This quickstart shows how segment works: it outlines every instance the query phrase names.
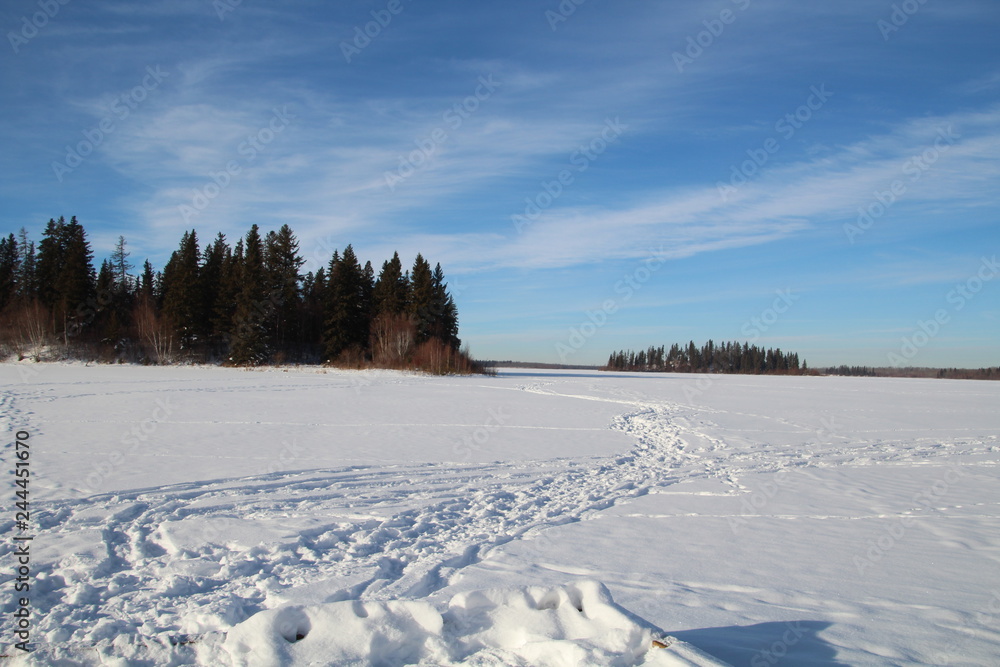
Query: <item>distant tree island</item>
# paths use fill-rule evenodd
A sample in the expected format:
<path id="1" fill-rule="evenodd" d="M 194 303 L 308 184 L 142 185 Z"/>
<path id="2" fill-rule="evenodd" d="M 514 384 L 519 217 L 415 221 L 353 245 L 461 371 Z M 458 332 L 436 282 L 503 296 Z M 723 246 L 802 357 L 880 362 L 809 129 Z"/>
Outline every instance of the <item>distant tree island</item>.
<path id="1" fill-rule="evenodd" d="M 799 354 L 787 353 L 779 349 L 765 349 L 748 343 L 726 342 L 718 344 L 710 340 L 699 348 L 692 340 L 686 345 L 674 344 L 668 348 L 664 346 L 652 347 L 638 352 L 623 350 L 611 354 L 604 370 L 623 371 L 745 374 L 801 374 L 810 372 L 805 362 L 800 363 Z"/>

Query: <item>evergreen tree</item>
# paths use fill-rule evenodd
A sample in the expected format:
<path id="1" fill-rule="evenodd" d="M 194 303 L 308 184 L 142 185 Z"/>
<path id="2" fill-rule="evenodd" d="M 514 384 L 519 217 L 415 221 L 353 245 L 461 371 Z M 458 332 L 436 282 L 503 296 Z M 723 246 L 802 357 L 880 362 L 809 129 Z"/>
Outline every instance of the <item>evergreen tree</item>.
<path id="1" fill-rule="evenodd" d="M 37 296 L 36 253 L 34 241 L 29 241 L 26 229 L 22 227 L 19 232 L 18 243 L 18 273 L 16 278 L 17 288 L 17 297 L 23 302 L 33 301 Z"/>
<path id="2" fill-rule="evenodd" d="M 384 262 L 375 285 L 373 297 L 375 314 L 401 314 L 406 312 L 409 287 L 407 278 L 403 275 L 402 266 L 398 252 L 394 252 L 392 259 Z"/>
<path id="3" fill-rule="evenodd" d="M 331 260 L 327 294 L 327 311 L 324 336 L 324 356 L 329 361 L 336 361 L 346 350 L 363 351 L 367 347 L 369 335 L 370 315 L 366 301 L 367 286 L 365 273 L 358 261 L 351 245 L 347 245 L 342 258 L 335 253 Z"/>
<path id="4" fill-rule="evenodd" d="M 119 237 L 114 250 L 111 256 L 110 261 L 114 274 L 114 291 L 123 293 L 129 291 L 131 287 L 131 281 L 129 272 L 132 270 L 133 266 L 128 260 L 130 253 L 125 250 L 127 243 L 123 235 Z"/>
<path id="5" fill-rule="evenodd" d="M 231 250 L 226 241 L 225 235 L 220 232 L 212 243 L 206 247 L 203 253 L 199 281 L 199 290 L 201 297 L 200 327 L 215 354 L 226 354 L 225 343 L 229 328 L 228 324 L 233 312 L 232 303 L 227 306 L 225 326 L 219 326 L 221 320 L 216 316 L 220 309 L 220 301 L 227 292 L 225 273 L 231 257 Z"/>
<path id="6" fill-rule="evenodd" d="M 268 234 L 266 248 L 266 270 L 269 292 L 274 305 L 271 318 L 270 329 L 276 348 L 287 352 L 299 339 L 299 333 L 301 301 L 300 287 L 302 278 L 299 272 L 305 261 L 300 256 L 298 242 L 290 227 L 285 223 L 279 230 Z"/>
<path id="7" fill-rule="evenodd" d="M 434 279 L 429 263 L 418 253 L 415 259 L 410 279 L 410 287 L 409 304 L 410 312 L 414 319 L 416 330 L 416 343 L 422 343 L 430 339 L 434 332 L 435 315 L 434 310 Z"/>
<path id="8" fill-rule="evenodd" d="M 149 302 L 153 302 L 156 277 L 152 266 L 148 259 L 144 261 L 143 270 L 139 283 L 139 292 L 140 298 L 145 299 Z"/>
<path id="9" fill-rule="evenodd" d="M 303 344 L 310 354 L 319 354 L 318 345 L 323 340 L 325 304 L 327 300 L 327 285 L 325 269 L 321 266 L 314 275 L 312 272 L 307 273 L 303 281 L 302 291 L 303 295 L 302 321 L 300 329 Z"/>
<path id="10" fill-rule="evenodd" d="M 111 263 L 106 259 L 102 261 L 101 267 L 98 273 L 96 286 L 99 294 L 109 294 L 115 288 L 116 278 Z"/>
<path id="11" fill-rule="evenodd" d="M 236 306 L 233 318 L 229 363 L 240 365 L 256 366 L 264 363 L 270 354 L 267 325 L 272 303 L 267 298 L 265 277 L 264 250 L 258 227 L 255 223 L 246 235 L 242 266 L 239 272 L 239 282 L 241 286 L 236 298 Z"/>
<path id="12" fill-rule="evenodd" d="M 57 284 L 67 305 L 78 306 L 88 303 L 93 296 L 95 285 L 95 272 L 92 264 L 93 254 L 84 229 L 74 215 L 64 229 L 65 245 L 64 263 Z"/>
<path id="13" fill-rule="evenodd" d="M 184 232 L 178 250 L 173 252 L 163 271 L 162 287 L 163 297 L 163 313 L 171 323 L 182 350 L 190 350 L 202 333 L 202 295 L 199 282 L 200 256 L 196 231 Z"/>
<path id="14" fill-rule="evenodd" d="M 95 319 L 96 328 L 99 339 L 103 342 L 117 346 L 123 336 L 123 327 L 127 321 L 127 303 L 128 293 L 120 290 L 117 273 L 112 261 L 106 259 L 102 263 L 98 273 L 96 286 L 97 292 Z"/>
<path id="15" fill-rule="evenodd" d="M 62 334 L 64 344 L 68 345 L 70 336 L 79 333 L 92 321 L 95 311 L 95 286 L 96 278 L 92 263 L 93 255 L 83 227 L 74 216 L 68 224 L 61 216 L 58 222 L 51 219 L 47 225 L 40 244 L 36 271 L 42 304 L 49 308 L 51 314 L 52 332 Z"/>
<path id="16" fill-rule="evenodd" d="M 19 272 L 19 260 L 18 243 L 12 233 L 6 238 L 0 239 L 0 312 L 15 299 L 18 289 L 17 280 Z"/>
<path id="17" fill-rule="evenodd" d="M 39 243 L 36 270 L 36 278 L 38 282 L 38 296 L 43 305 L 54 311 L 59 298 L 57 287 L 59 273 L 64 261 L 65 251 L 63 233 L 66 225 L 64 217 L 60 217 L 58 221 L 50 218 L 43 232 L 42 238 Z"/>
<path id="18" fill-rule="evenodd" d="M 228 359 L 228 349 L 232 341 L 233 322 L 238 297 L 242 289 L 242 275 L 244 258 L 243 239 L 239 238 L 232 251 L 224 261 L 217 293 L 211 327 L 224 353 Z"/>
<path id="19" fill-rule="evenodd" d="M 374 299 L 374 291 L 376 280 L 374 269 L 371 261 L 366 261 L 362 274 L 362 298 L 366 314 L 369 320 L 374 313 L 375 302 Z"/>
<path id="20" fill-rule="evenodd" d="M 455 350 L 459 349 L 461 344 L 458 334 L 458 319 L 457 308 L 452 297 L 448 292 L 440 262 L 438 263 L 432 275 L 432 294 L 431 313 L 433 319 L 431 325 L 431 335 Z"/>

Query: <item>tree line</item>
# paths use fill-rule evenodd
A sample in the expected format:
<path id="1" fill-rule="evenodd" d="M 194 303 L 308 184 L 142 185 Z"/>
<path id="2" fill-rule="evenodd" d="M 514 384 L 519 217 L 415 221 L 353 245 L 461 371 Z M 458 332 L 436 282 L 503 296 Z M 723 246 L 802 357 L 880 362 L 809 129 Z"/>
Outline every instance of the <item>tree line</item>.
<path id="1" fill-rule="evenodd" d="M 1000 367 L 988 367 L 976 369 L 970 368 L 903 367 L 877 367 L 841 365 L 837 367 L 829 367 L 823 370 L 823 374 L 832 375 L 858 377 L 930 378 L 945 379 L 959 379 L 1000 380 Z"/>
<path id="2" fill-rule="evenodd" d="M 692 340 L 686 345 L 673 344 L 669 349 L 664 346 L 653 347 L 636 352 L 623 350 L 611 354 L 605 369 L 619 371 L 715 373 L 738 374 L 801 374 L 809 372 L 805 361 L 800 362 L 798 354 L 783 352 L 780 348 L 766 349 L 748 343 L 726 342 L 718 344 L 710 340 L 699 348 Z"/>
<path id="3" fill-rule="evenodd" d="M 37 246 L 23 229 L 0 240 L 0 344 L 7 353 L 43 350 L 59 344 L 62 354 L 91 355 L 101 359 L 150 363 L 205 361 L 241 366 L 293 362 L 422 369 L 440 373 L 481 370 L 460 347 L 457 308 L 439 263 L 433 268 L 419 253 L 410 269 L 405 271 L 397 252 L 383 263 L 377 276 L 370 261 L 362 266 L 351 245 L 335 250 L 327 266 L 301 274 L 304 263 L 296 237 L 288 224 L 263 234 L 256 224 L 231 246 L 222 232 L 202 248 L 196 230 L 186 231 L 162 271 L 156 271 L 147 259 L 135 276 L 125 238 L 120 236 L 112 254 L 95 270 L 86 230 L 75 218 L 50 219 Z"/>

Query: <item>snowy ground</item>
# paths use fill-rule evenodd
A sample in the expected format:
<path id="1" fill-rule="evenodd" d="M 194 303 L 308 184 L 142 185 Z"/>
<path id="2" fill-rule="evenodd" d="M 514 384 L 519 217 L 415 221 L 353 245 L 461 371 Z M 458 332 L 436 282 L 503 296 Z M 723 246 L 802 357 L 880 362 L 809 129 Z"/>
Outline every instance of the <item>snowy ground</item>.
<path id="1" fill-rule="evenodd" d="M 925 380 L 616 374 L 509 370 L 496 377 L 436 378 L 388 372 L 349 373 L 309 369 L 243 371 L 214 368 L 158 368 L 0 363 L 0 430 L 6 431 L 3 470 L 14 479 L 14 431 L 30 432 L 32 525 L 28 534 L 16 530 L 13 482 L 1 506 L 0 587 L 5 605 L 0 633 L 5 655 L 15 655 L 14 535 L 31 534 L 31 636 L 36 664 L 309 664 L 616 665 L 713 664 L 706 654 L 735 665 L 997 664 L 1000 648 L 1000 383 Z M 649 648 L 656 637 L 671 647 Z"/>

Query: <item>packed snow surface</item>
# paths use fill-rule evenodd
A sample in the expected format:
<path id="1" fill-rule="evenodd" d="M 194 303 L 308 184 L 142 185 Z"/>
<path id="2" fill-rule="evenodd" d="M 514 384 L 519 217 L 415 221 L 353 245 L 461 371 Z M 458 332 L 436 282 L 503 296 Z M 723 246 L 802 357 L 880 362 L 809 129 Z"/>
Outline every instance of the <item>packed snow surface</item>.
<path id="1" fill-rule="evenodd" d="M 312 368 L 247 371 L 206 367 L 156 367 L 0 363 L 0 429 L 5 432 L 4 469 L 11 479 L 3 506 L 0 585 L 5 593 L 0 640 L 16 664 L 215 665 L 715 665 L 996 664 L 1000 651 L 1000 383 L 866 378 L 708 376 L 504 370 L 496 377 L 433 377 L 382 371 L 344 372 Z M 30 656 L 17 649 L 16 536 L 30 536 Z M 27 532 L 15 524 L 15 434 L 29 433 L 31 518 Z"/>

